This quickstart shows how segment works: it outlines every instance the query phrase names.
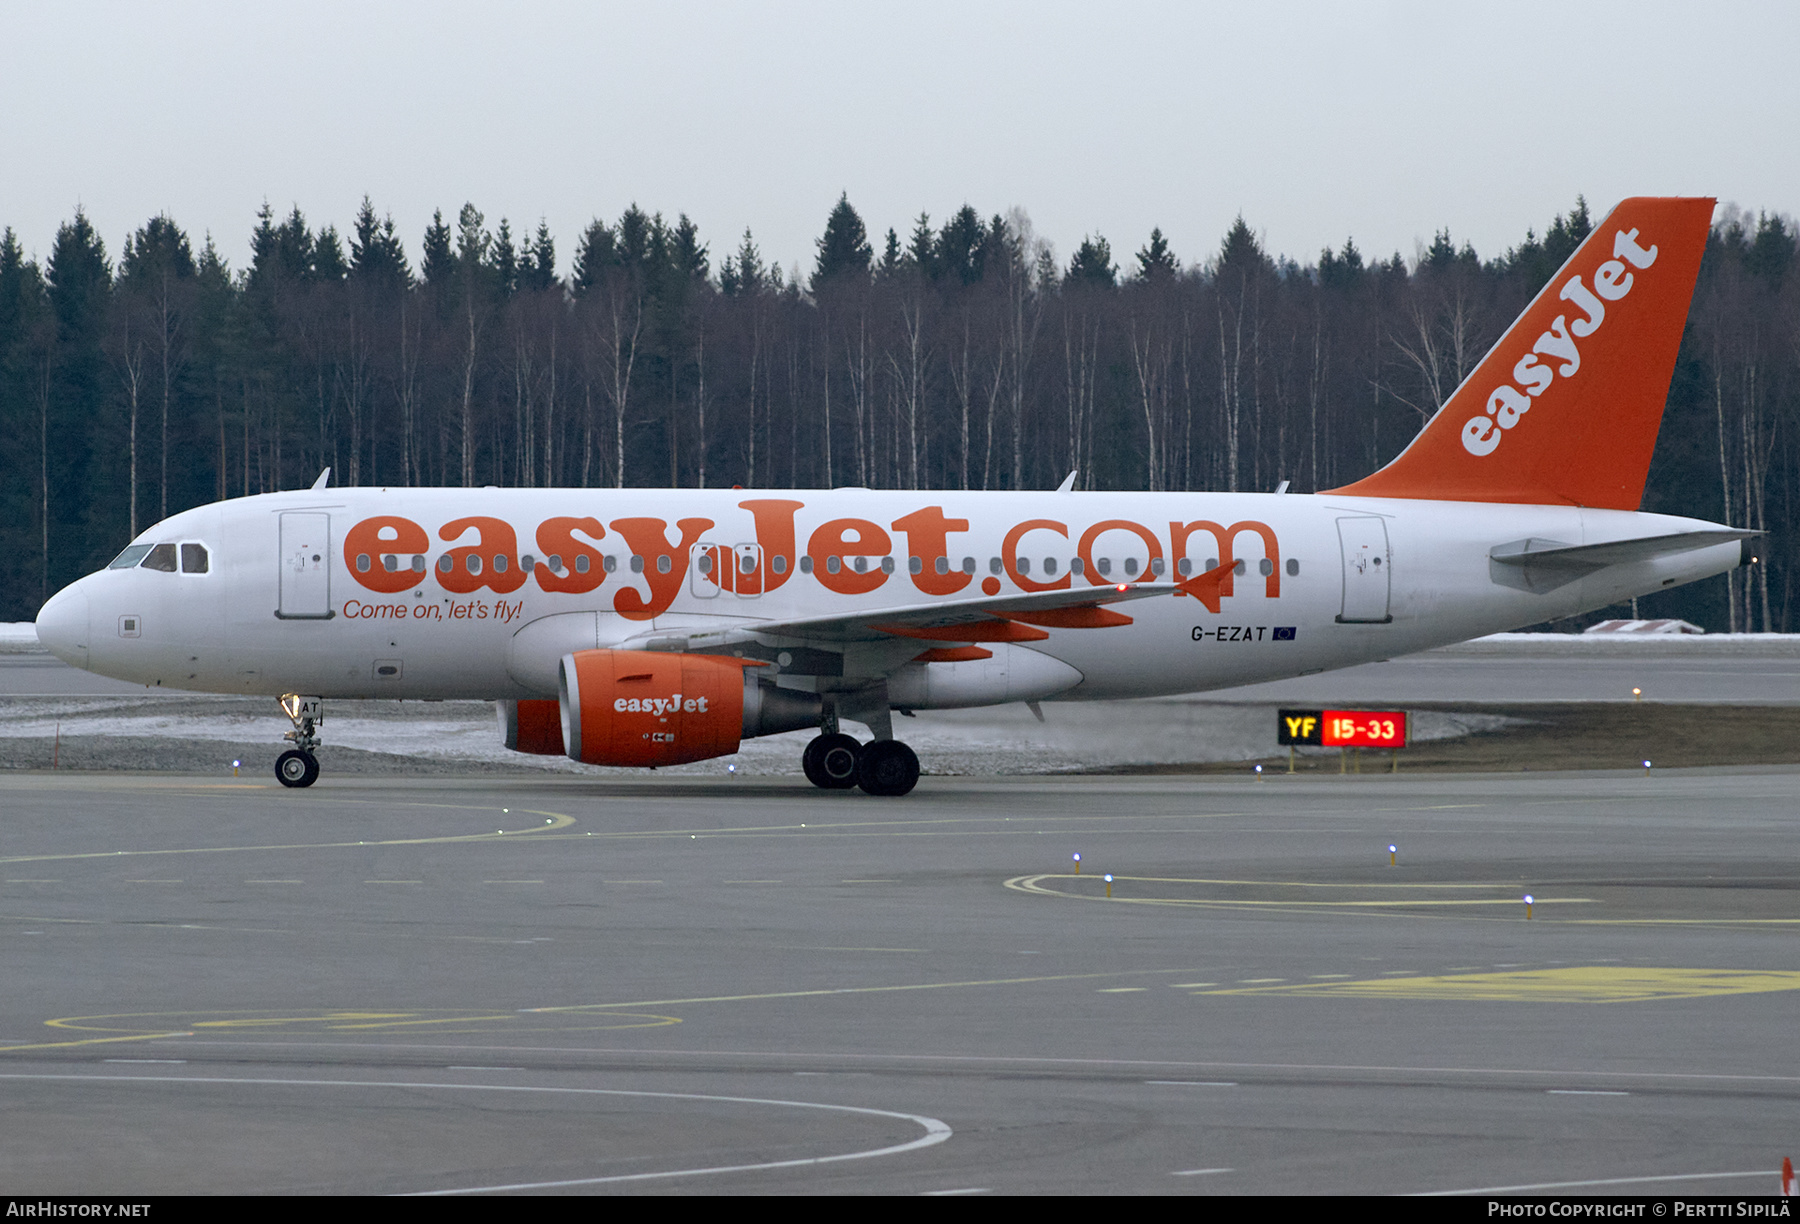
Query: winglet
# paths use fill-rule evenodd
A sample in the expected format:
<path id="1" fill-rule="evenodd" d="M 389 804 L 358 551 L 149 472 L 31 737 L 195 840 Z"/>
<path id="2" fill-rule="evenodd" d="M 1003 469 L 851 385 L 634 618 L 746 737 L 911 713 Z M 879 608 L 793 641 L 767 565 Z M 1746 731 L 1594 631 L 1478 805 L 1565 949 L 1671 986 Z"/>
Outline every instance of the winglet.
<path id="1" fill-rule="evenodd" d="M 1387 466 L 1360 481 L 1329 492 L 1341 495 L 1583 506 L 1629 510 L 1639 507 L 1715 204 L 1710 198 L 1639 198 L 1623 200 L 1592 232 L 1405 450 Z"/>
<path id="2" fill-rule="evenodd" d="M 1212 613 L 1219 613 L 1223 586 L 1233 574 L 1233 563 L 1224 562 L 1190 579 L 1177 579 L 1175 584 L 1181 591 L 1198 599 Z"/>

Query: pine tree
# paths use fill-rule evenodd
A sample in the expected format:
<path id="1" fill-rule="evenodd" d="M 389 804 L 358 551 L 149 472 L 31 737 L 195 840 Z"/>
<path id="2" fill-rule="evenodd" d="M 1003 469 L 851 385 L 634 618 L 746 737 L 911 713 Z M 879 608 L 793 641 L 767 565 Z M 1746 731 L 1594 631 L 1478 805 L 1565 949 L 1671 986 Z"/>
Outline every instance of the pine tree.
<path id="1" fill-rule="evenodd" d="M 106 367 L 102 349 L 112 288 L 112 273 L 105 246 L 80 208 L 73 219 L 59 228 L 45 271 L 47 298 L 54 324 L 47 383 L 39 397 L 36 442 L 40 460 L 43 571 L 41 597 L 104 563 L 106 553 L 122 544 L 128 522 L 118 498 L 112 495 L 122 474 L 108 469 L 117 463 L 116 435 L 105 389 Z"/>
<path id="2" fill-rule="evenodd" d="M 577 298 L 585 297 L 596 288 L 607 272 L 618 264 L 617 236 L 601 221 L 595 218 L 584 232 L 578 245 L 572 265 L 571 290 Z"/>
<path id="3" fill-rule="evenodd" d="M 826 283 L 842 279 L 869 278 L 874 255 L 862 220 L 843 193 L 829 215 L 823 236 L 817 240 L 818 254 L 811 285 L 815 292 Z"/>
<path id="4" fill-rule="evenodd" d="M 1087 285 L 1111 288 L 1116 285 L 1117 269 L 1111 259 L 1109 244 L 1104 237 L 1096 234 L 1084 238 L 1072 259 L 1063 281 L 1068 286 Z"/>
<path id="5" fill-rule="evenodd" d="M 421 274 L 425 283 L 435 289 L 442 289 L 453 280 L 457 265 L 452 246 L 452 233 L 444 221 L 441 210 L 434 210 L 433 221 L 425 232 L 422 242 Z"/>
<path id="6" fill-rule="evenodd" d="M 1137 279 L 1146 282 L 1154 282 L 1174 275 L 1178 267 L 1160 227 L 1155 227 L 1152 232 L 1148 244 L 1136 253 L 1138 265 Z"/>

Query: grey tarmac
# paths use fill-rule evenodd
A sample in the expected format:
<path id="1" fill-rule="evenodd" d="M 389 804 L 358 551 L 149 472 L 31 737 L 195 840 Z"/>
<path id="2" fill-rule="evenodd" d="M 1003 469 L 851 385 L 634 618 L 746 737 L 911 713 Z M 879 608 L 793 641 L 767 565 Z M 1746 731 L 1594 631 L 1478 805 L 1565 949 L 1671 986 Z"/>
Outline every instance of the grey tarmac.
<path id="1" fill-rule="evenodd" d="M 0 1175 L 12 1193 L 350 1192 L 743 1193 L 1415 1193 L 1575 1183 L 1592 1193 L 1772 1193 L 1800 1098 L 1791 1023 L 1800 988 L 1797 768 L 1271 777 L 927 777 L 905 801 L 824 792 L 784 778 L 332 775 L 301 793 L 260 778 L 11 772 L 0 776 L 0 1077 L 9 1119 Z"/>

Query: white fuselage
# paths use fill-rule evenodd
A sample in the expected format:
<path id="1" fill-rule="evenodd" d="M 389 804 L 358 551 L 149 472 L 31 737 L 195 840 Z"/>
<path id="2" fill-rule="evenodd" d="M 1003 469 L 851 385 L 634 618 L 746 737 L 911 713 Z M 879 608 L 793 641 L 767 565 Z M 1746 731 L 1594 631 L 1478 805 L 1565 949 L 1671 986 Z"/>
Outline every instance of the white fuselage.
<path id="1" fill-rule="evenodd" d="M 955 681 L 977 663 L 907 661 L 906 651 L 843 649 L 839 677 L 887 675 L 895 705 L 960 705 L 1026 698 L 1098 699 L 1194 692 L 1349 666 L 1577 613 L 1725 571 L 1739 563 L 1736 542 L 1603 568 L 1539 594 L 1502 580 L 1489 549 L 1530 538 L 1580 546 L 1712 527 L 1666 516 L 1566 507 L 1267 494 L 1005 493 L 874 491 L 349 489 L 266 494 L 192 509 L 144 531 L 137 542 L 204 545 L 204 573 L 116 567 L 86 577 L 54 596 L 39 617 L 40 636 L 60 657 L 92 671 L 145 685 L 212 692 L 357 698 L 554 698 L 557 661 L 569 650 L 645 643 L 659 634 L 721 630 L 1053 588 L 1170 581 L 1211 568 L 1224 537 L 1241 569 L 1213 612 L 1185 593 L 1118 604 L 1132 623 L 1102 628 L 1049 628 L 1047 639 L 1000 648 L 1058 661 L 999 688 Z M 808 667 L 795 662 L 775 680 L 794 688 L 819 687 Z M 417 526 L 380 532 L 366 524 L 379 517 Z M 602 529 L 568 531 L 567 522 L 586 519 Z M 487 524 L 444 530 L 465 518 Z"/>

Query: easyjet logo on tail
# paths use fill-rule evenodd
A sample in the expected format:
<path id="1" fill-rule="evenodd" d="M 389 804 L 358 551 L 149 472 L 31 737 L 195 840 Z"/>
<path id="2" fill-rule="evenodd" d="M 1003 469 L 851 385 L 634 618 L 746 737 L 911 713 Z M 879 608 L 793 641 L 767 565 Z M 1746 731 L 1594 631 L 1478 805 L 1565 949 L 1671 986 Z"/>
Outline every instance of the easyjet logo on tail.
<path id="1" fill-rule="evenodd" d="M 1626 510 L 1639 508 L 1710 226 L 1713 199 L 1635 197 L 1624 200 L 1595 227 L 1407 447 L 1381 470 L 1327 494 L 1520 504 L 1555 504 Z"/>
<path id="2" fill-rule="evenodd" d="M 1488 457 L 1500 446 L 1506 431 L 1516 428 L 1537 399 L 1559 378 L 1569 379 L 1581 369 L 1580 341 L 1595 335 L 1606 321 L 1606 303 L 1622 301 L 1633 288 L 1634 272 L 1648 269 L 1656 262 L 1658 247 L 1640 245 L 1638 229 L 1615 231 L 1611 257 L 1593 270 L 1591 289 L 1579 272 L 1563 284 L 1558 296 L 1583 312 L 1570 323 L 1568 314 L 1559 314 L 1512 369 L 1513 382 L 1503 382 L 1487 396 L 1483 414 L 1469 418 L 1461 429 L 1462 446 L 1473 456 Z"/>

